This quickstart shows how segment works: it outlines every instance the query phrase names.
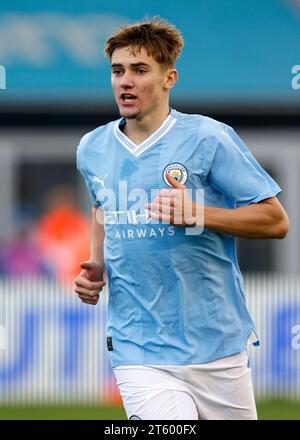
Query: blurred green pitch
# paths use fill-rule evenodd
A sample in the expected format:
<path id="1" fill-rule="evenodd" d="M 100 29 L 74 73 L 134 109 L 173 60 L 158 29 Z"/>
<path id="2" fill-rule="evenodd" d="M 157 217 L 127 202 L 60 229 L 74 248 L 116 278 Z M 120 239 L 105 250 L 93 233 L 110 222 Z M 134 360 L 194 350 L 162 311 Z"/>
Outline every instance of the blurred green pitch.
<path id="1" fill-rule="evenodd" d="M 122 406 L 38 406 L 11 406 L 0 406 L 0 420 L 10 419 L 11 420 L 99 420 L 126 420 L 125 412 Z M 258 402 L 257 406 L 259 419 L 274 420 L 300 420 L 300 402 L 290 402 L 283 400 L 272 400 L 264 402 Z"/>

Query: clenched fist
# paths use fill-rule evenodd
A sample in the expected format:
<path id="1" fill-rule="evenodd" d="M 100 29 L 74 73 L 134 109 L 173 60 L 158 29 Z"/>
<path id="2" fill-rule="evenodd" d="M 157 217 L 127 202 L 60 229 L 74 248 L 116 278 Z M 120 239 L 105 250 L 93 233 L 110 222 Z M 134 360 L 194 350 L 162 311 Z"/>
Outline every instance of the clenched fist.
<path id="1" fill-rule="evenodd" d="M 102 290 L 105 284 L 103 280 L 104 266 L 92 261 L 87 261 L 80 264 L 82 270 L 79 275 L 75 278 L 74 283 L 74 290 L 78 295 L 79 298 L 85 303 L 95 305 L 98 303 L 99 298 L 99 294 Z"/>

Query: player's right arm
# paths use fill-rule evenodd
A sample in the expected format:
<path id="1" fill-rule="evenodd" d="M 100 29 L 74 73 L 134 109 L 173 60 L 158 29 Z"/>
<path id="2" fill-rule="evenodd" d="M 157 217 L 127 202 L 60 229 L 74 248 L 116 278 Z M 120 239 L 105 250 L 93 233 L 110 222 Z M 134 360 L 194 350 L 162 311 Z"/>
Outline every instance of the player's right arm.
<path id="1" fill-rule="evenodd" d="M 92 209 L 91 230 L 90 259 L 80 264 L 82 270 L 74 281 L 74 289 L 81 301 L 88 304 L 96 305 L 99 299 L 99 294 L 102 290 L 105 284 L 103 279 L 104 269 L 105 271 L 103 248 L 104 238 L 103 213 L 101 209 L 94 206 Z M 102 217 L 97 220 L 98 215 Z"/>

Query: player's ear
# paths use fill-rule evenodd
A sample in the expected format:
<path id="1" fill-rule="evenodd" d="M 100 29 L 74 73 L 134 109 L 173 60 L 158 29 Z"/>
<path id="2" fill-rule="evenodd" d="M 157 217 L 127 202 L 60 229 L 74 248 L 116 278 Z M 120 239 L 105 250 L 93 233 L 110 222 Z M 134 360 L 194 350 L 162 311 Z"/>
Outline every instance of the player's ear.
<path id="1" fill-rule="evenodd" d="M 167 69 L 165 73 L 165 80 L 164 84 L 165 88 L 170 89 L 174 86 L 178 78 L 178 73 L 176 69 L 174 68 L 170 68 L 172 69 Z"/>

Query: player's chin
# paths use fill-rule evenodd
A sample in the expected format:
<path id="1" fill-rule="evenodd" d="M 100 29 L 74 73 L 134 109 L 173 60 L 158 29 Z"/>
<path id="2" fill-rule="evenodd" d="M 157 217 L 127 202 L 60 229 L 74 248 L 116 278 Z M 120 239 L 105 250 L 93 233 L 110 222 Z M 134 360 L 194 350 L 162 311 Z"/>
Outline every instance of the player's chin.
<path id="1" fill-rule="evenodd" d="M 134 119 L 138 117 L 139 113 L 136 109 L 134 109 L 124 108 L 121 104 L 119 107 L 119 112 L 121 116 L 127 119 Z"/>

